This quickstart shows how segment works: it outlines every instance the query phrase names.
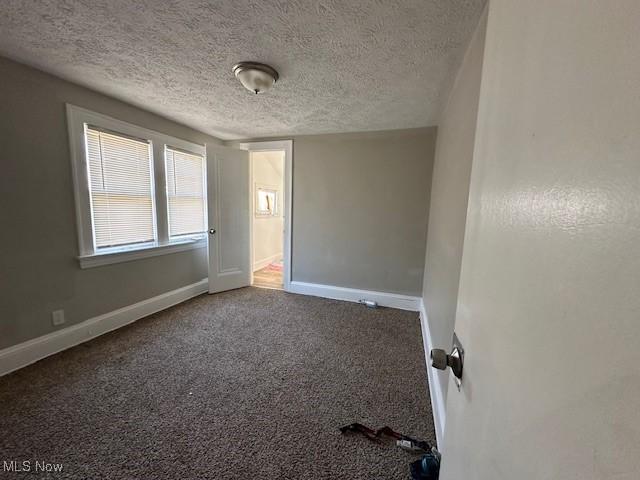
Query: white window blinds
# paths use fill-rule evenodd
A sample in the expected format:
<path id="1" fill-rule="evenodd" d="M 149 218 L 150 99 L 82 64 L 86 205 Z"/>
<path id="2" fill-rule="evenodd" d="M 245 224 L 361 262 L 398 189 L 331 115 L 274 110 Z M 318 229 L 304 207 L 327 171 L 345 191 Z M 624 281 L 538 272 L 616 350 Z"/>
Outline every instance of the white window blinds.
<path id="1" fill-rule="evenodd" d="M 85 130 L 86 136 L 87 159 L 89 168 L 92 219 L 96 248 L 112 247 L 154 241 L 155 237 L 151 157 L 151 147 L 150 142 L 110 133 L 87 126 Z"/>
<path id="2" fill-rule="evenodd" d="M 190 234 L 201 233 L 205 231 L 205 205 L 204 182 L 204 160 L 202 156 L 189 153 L 167 147 L 165 151 L 169 223 L 169 233 L 171 237 Z"/>

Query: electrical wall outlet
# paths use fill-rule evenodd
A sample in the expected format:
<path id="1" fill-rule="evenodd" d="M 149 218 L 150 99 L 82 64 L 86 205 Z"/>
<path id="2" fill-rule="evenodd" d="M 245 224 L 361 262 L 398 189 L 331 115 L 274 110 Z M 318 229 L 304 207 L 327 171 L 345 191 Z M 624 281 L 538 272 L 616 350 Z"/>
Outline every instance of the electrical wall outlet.
<path id="1" fill-rule="evenodd" d="M 65 310 L 61 309 L 52 312 L 52 324 L 55 326 L 59 326 L 65 323 L 65 316 L 64 311 Z"/>

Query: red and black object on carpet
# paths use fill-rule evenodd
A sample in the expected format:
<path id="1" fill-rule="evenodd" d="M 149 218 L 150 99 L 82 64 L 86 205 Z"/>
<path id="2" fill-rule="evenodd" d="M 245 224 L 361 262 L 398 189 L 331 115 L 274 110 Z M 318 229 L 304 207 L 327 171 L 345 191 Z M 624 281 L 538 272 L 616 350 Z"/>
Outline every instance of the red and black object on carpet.
<path id="1" fill-rule="evenodd" d="M 395 439 L 398 445 L 406 449 L 413 451 L 423 450 L 426 454 L 419 460 L 415 461 L 410 464 L 410 472 L 413 480 L 437 480 L 439 476 L 440 458 L 440 453 L 427 442 L 415 439 L 406 435 L 396 432 L 389 427 L 384 427 L 377 430 L 374 430 L 360 423 L 353 423 L 340 428 L 341 433 L 357 433 L 361 434 L 370 440 L 376 442 L 382 441 L 385 437 Z M 408 449 L 406 445 L 411 446 Z"/>
<path id="2" fill-rule="evenodd" d="M 428 442 L 415 439 L 406 435 L 396 432 L 388 426 L 383 427 L 377 430 L 374 430 L 362 424 L 356 422 L 342 427 L 340 429 L 341 433 L 360 433 L 370 440 L 378 442 L 386 437 L 400 441 L 409 442 L 414 447 L 413 450 L 422 450 L 425 452 L 431 452 L 432 447 Z"/>

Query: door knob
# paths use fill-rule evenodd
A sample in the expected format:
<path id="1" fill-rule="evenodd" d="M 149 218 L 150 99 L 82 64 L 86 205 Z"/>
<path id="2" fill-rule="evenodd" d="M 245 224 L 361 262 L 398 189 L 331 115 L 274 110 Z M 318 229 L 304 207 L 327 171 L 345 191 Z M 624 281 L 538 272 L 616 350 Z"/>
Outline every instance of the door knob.
<path id="1" fill-rule="evenodd" d="M 440 370 L 446 370 L 447 367 L 450 367 L 455 377 L 459 379 L 462 377 L 463 367 L 463 360 L 457 347 L 454 347 L 451 354 L 447 354 L 445 350 L 441 349 L 431 349 L 430 355 L 433 367 Z"/>
<path id="2" fill-rule="evenodd" d="M 212 228 L 212 229 L 209 230 L 209 234 L 212 235 L 214 235 L 216 232 L 216 230 Z"/>
<path id="3" fill-rule="evenodd" d="M 446 370 L 447 367 L 450 367 L 456 379 L 456 382 L 459 388 L 463 372 L 464 356 L 464 350 L 456 334 L 454 332 L 453 339 L 453 347 L 451 353 L 447 354 L 445 350 L 441 349 L 432 349 L 430 355 L 432 363 L 432 367 L 442 370 Z"/>
<path id="4" fill-rule="evenodd" d="M 453 338 L 453 345 L 451 353 L 447 354 L 445 350 L 441 349 L 432 349 L 430 355 L 432 366 L 437 369 L 446 370 L 448 366 L 453 371 L 455 383 L 459 391 L 461 390 L 464 360 L 464 350 L 456 333 L 454 331 Z"/>

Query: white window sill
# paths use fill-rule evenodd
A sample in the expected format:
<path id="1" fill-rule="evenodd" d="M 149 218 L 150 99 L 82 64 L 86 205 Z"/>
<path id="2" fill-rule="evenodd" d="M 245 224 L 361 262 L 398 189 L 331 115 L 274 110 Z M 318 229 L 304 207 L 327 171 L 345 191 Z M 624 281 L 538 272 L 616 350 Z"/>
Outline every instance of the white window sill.
<path id="1" fill-rule="evenodd" d="M 207 247 L 206 237 L 200 237 L 177 240 L 165 245 L 155 245 L 139 246 L 135 248 L 107 251 L 78 257 L 81 269 L 91 268 L 110 264 L 126 262 L 145 258 L 159 256 Z"/>

